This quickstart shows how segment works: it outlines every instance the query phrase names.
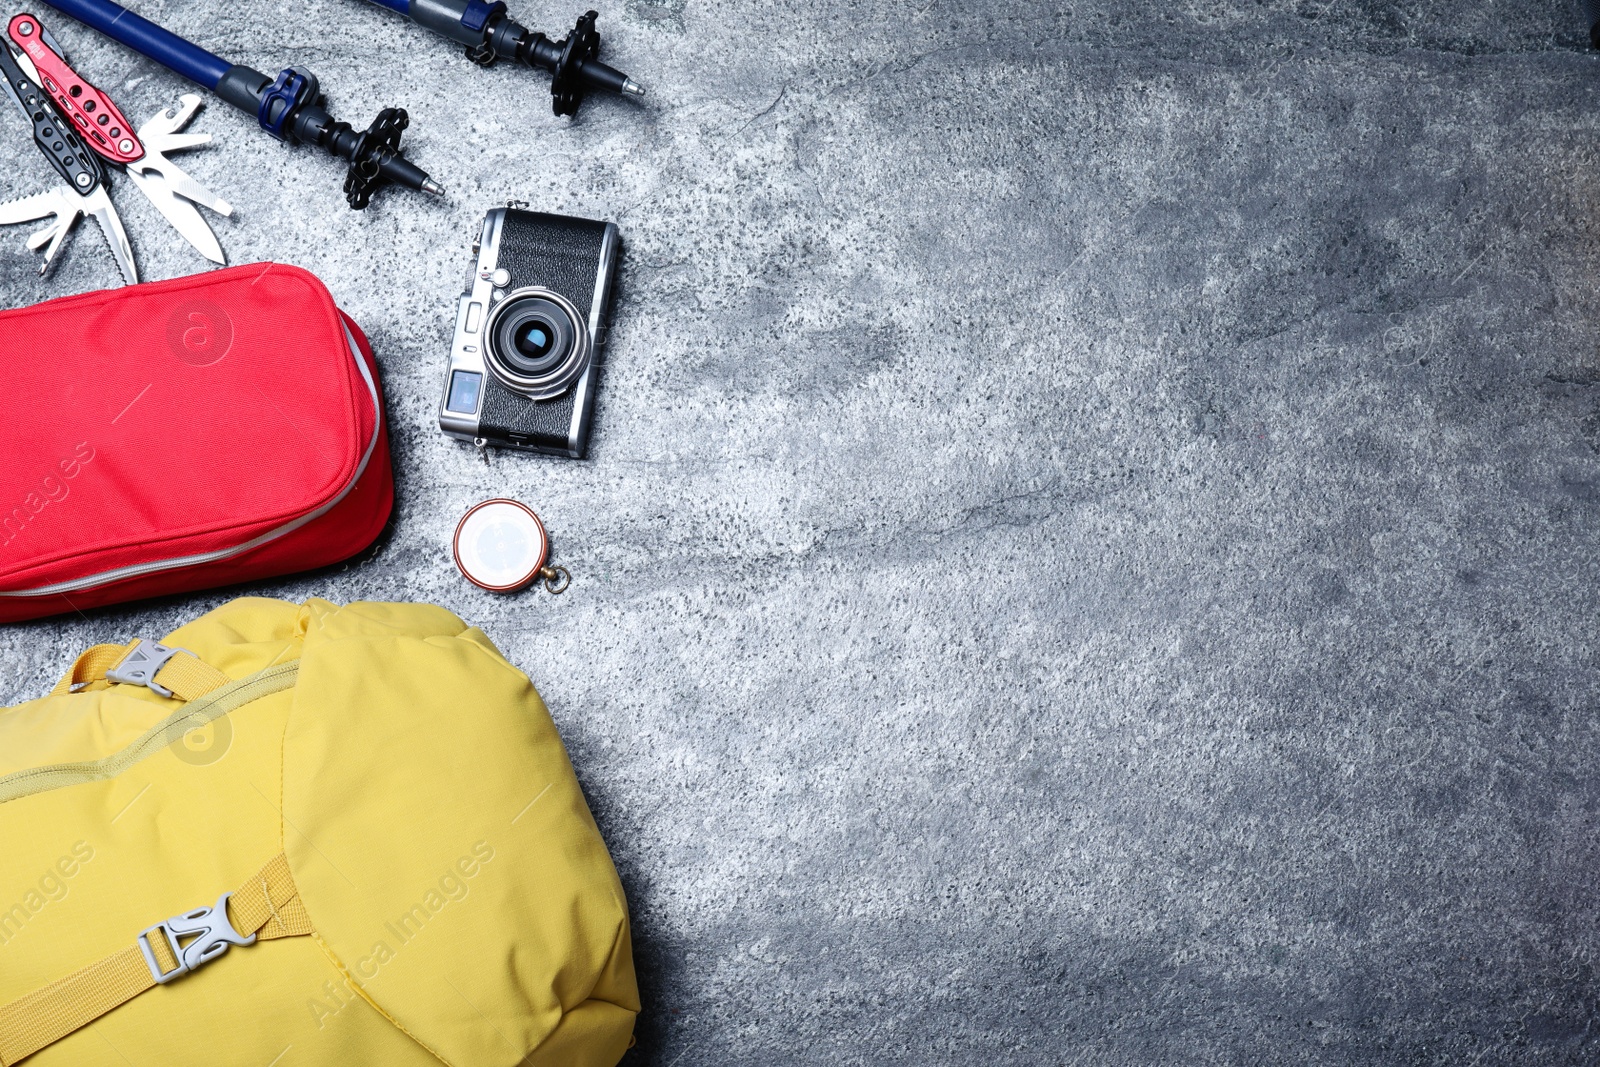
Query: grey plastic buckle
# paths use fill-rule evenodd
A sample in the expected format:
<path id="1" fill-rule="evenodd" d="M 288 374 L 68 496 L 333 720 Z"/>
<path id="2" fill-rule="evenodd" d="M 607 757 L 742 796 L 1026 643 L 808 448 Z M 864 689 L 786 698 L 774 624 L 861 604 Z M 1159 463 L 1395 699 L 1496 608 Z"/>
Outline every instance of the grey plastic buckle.
<path id="1" fill-rule="evenodd" d="M 247 937 L 237 932 L 227 915 L 227 906 L 232 893 L 224 893 L 214 906 L 199 908 L 159 923 L 143 931 L 137 938 L 137 943 L 156 983 L 166 984 L 225 954 L 230 945 L 250 946 L 258 939 L 254 933 Z M 163 972 L 152 950 L 149 939 L 157 930 L 163 933 L 177 965 L 172 971 Z M 193 937 L 185 946 L 180 940 L 185 937 Z"/>
<path id="2" fill-rule="evenodd" d="M 114 683 L 142 685 L 166 699 L 174 697 L 173 691 L 155 682 L 155 675 L 179 652 L 194 656 L 186 649 L 169 647 L 155 642 L 140 639 L 120 662 L 105 673 L 107 681 Z"/>

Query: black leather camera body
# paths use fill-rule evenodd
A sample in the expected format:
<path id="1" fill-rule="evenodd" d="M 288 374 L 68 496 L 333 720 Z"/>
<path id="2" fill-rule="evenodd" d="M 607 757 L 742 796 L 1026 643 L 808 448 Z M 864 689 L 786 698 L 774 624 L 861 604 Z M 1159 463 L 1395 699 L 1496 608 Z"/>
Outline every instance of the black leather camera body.
<path id="1" fill-rule="evenodd" d="M 527 211 L 511 205 L 487 212 L 474 248 L 478 258 L 466 293 L 461 297 L 440 410 L 440 426 L 446 433 L 484 447 L 495 445 L 582 459 L 587 451 L 600 363 L 620 242 L 616 224 Z"/>

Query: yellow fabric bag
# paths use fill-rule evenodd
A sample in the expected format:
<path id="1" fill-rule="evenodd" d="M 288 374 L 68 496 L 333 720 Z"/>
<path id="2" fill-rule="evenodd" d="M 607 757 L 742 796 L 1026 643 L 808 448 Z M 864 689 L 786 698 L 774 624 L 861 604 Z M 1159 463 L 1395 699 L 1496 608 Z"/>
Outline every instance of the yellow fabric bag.
<path id="1" fill-rule="evenodd" d="M 154 643 L 96 647 L 83 654 L 52 695 L 0 712 L 0 1065 L 214 1067 L 219 1064 L 501 1067 L 613 1067 L 631 1042 L 638 1001 L 624 893 L 551 719 L 527 677 L 505 661 L 485 635 L 438 607 L 402 604 L 302 605 L 250 597 L 229 603 Z"/>

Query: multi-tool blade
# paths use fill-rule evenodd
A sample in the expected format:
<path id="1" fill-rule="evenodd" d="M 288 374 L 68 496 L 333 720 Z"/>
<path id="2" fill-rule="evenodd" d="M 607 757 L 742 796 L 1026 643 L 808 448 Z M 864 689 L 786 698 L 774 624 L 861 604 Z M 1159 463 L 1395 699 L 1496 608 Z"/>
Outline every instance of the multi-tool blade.
<path id="1" fill-rule="evenodd" d="M 49 226 L 31 236 L 26 244 L 31 250 L 45 249 L 45 257 L 40 274 L 47 272 L 79 216 L 92 215 L 106 238 L 123 279 L 130 284 L 137 282 L 137 270 L 127 236 L 106 191 L 107 177 L 104 165 L 56 110 L 54 104 L 39 86 L 30 81 L 8 47 L 0 45 L 0 74 L 7 94 L 22 112 L 31 127 L 34 144 L 69 188 L 26 197 L 0 206 L 0 218 L 9 223 L 51 218 Z"/>
<path id="2" fill-rule="evenodd" d="M 33 80 L 51 96 L 59 111 L 73 121 L 90 149 L 112 164 L 123 167 L 136 186 L 185 240 L 211 261 L 224 265 L 226 259 L 216 237 L 194 204 L 198 204 L 227 217 L 232 206 L 203 187 L 167 158 L 167 154 L 210 143 L 211 136 L 180 133 L 201 107 L 200 97 L 185 93 L 176 109 L 170 108 L 150 119 L 135 133 L 110 97 L 69 67 L 61 47 L 34 14 L 25 13 L 12 17 L 7 35 L 22 51 L 22 57 L 31 63 Z"/>
<path id="3" fill-rule="evenodd" d="M 30 236 L 25 245 L 31 250 L 45 249 L 45 256 L 39 272 L 43 276 L 53 263 L 57 253 L 79 217 L 89 215 L 94 217 L 108 243 L 121 274 L 130 285 L 138 280 L 129 239 L 102 183 L 91 195 L 82 197 L 68 190 L 56 189 L 0 204 L 0 226 L 48 218 L 52 221 L 43 229 Z"/>
<path id="4" fill-rule="evenodd" d="M 203 105 L 197 94 L 183 94 L 177 108 L 167 110 L 155 116 L 139 128 L 138 135 L 145 148 L 144 158 L 126 165 L 128 176 L 186 241 L 212 262 L 225 265 L 226 260 L 217 238 L 194 205 L 198 204 L 224 216 L 231 216 L 232 205 L 211 193 L 166 157 L 168 153 L 207 144 L 212 140 L 210 134 L 184 134 L 180 132 Z"/>

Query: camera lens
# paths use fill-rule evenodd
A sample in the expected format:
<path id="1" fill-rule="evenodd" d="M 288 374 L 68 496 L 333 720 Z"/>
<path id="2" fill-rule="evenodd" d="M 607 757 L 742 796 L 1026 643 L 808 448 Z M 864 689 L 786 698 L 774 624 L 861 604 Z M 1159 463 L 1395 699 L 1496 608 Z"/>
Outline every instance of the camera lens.
<path id="1" fill-rule="evenodd" d="M 556 336 L 554 328 L 547 322 L 536 319 L 522 324 L 517 328 L 514 338 L 514 344 L 518 352 L 525 358 L 531 361 L 541 360 L 549 356 L 555 343 Z"/>
<path id="2" fill-rule="evenodd" d="M 508 299 L 506 309 L 499 312 L 493 336 L 495 346 L 514 372 L 530 378 L 542 377 L 560 365 L 572 347 L 576 332 L 567 316 L 550 300 L 529 296 L 512 305 Z"/>
<path id="3" fill-rule="evenodd" d="M 488 362 L 491 370 L 509 387 L 534 399 L 548 399 L 570 388 L 588 364 L 590 347 L 587 335 L 570 301 L 548 290 L 515 291 L 494 308 L 486 325 Z"/>

